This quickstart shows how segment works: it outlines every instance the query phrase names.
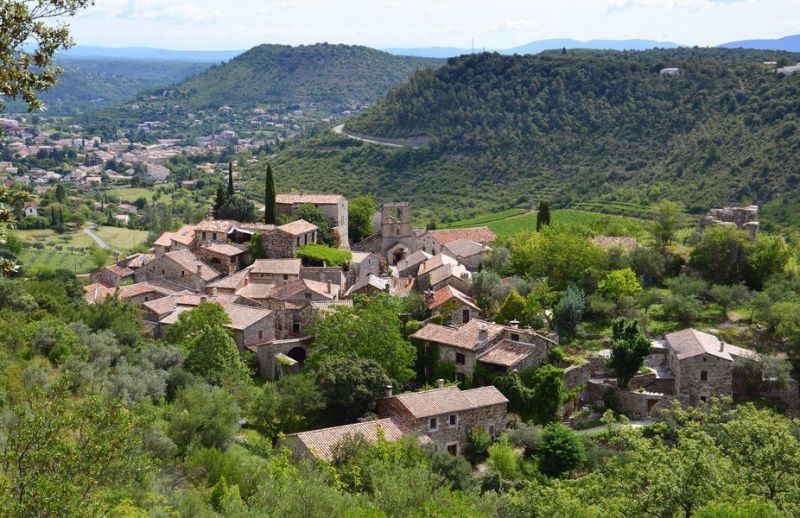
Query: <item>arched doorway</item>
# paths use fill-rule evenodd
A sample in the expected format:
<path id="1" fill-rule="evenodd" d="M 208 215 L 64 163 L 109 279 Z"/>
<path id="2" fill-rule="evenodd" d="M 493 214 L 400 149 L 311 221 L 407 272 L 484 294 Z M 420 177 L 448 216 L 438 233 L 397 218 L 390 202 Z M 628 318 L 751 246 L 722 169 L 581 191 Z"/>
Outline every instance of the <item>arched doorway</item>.
<path id="1" fill-rule="evenodd" d="M 409 249 L 402 244 L 398 244 L 393 247 L 387 252 L 387 259 L 390 265 L 395 265 L 407 257 L 409 253 Z"/>
<path id="2" fill-rule="evenodd" d="M 307 355 L 306 350 L 302 347 L 298 346 L 291 349 L 286 355 L 298 362 L 301 367 L 305 360 Z"/>

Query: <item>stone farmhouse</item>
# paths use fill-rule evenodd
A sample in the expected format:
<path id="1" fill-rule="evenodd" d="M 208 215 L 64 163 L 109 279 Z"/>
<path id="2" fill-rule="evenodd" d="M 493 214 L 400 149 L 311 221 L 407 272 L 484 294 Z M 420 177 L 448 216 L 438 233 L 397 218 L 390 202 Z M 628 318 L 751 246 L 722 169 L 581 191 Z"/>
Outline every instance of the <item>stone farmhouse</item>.
<path id="1" fill-rule="evenodd" d="M 134 273 L 134 278 L 137 283 L 150 280 L 163 279 L 180 285 L 191 291 L 202 292 L 207 284 L 222 276 L 221 272 L 203 262 L 190 249 L 180 249 L 157 256 L 154 260 L 138 269 Z"/>
<path id="2" fill-rule="evenodd" d="M 537 366 L 542 363 L 550 350 L 558 344 L 553 339 L 539 334 L 532 329 L 525 329 L 513 326 L 509 327 L 475 318 L 459 327 L 428 324 L 411 336 L 412 340 L 418 342 L 424 353 L 435 355 L 440 363 L 451 363 L 455 368 L 455 381 L 463 382 L 468 378 L 472 379 L 479 363 L 493 373 L 505 374 Z M 427 378 L 432 372 L 425 372 Z"/>
<path id="3" fill-rule="evenodd" d="M 444 323 L 453 327 L 459 327 L 468 323 L 474 319 L 479 319 L 481 315 L 481 310 L 470 297 L 455 288 L 448 285 L 430 293 L 428 307 L 432 314 L 440 314 L 443 318 Z"/>
<path id="4" fill-rule="evenodd" d="M 423 443 L 434 442 L 443 445 L 453 455 L 462 454 L 468 441 L 467 432 L 473 429 L 481 429 L 493 436 L 499 436 L 506 428 L 508 400 L 493 386 L 462 390 L 454 386 L 445 387 L 442 379 L 437 389 L 393 395 L 391 386 L 387 388 L 387 396 L 378 402 L 378 420 L 298 433 L 287 437 L 286 442 L 297 455 L 316 456 L 331 461 L 334 446 L 347 436 L 360 434 L 368 441 L 375 442 L 381 433 L 386 440 L 393 441 L 405 435 L 414 436 Z"/>
<path id="5" fill-rule="evenodd" d="M 747 392 L 752 373 L 742 368 L 745 362 L 759 363 L 761 356 L 750 350 L 726 343 L 714 335 L 693 329 L 685 329 L 666 334 L 663 339 L 653 341 L 651 354 L 645 359 L 646 373 L 640 373 L 631 380 L 630 390 L 618 390 L 614 384 L 613 375 L 605 369 L 604 361 L 609 351 L 603 353 L 595 363 L 587 391 L 588 402 L 595 404 L 603 400 L 603 394 L 610 390 L 616 391 L 620 402 L 620 410 L 635 418 L 647 418 L 657 407 L 676 399 L 684 405 L 695 405 L 704 403 L 714 398 L 730 397 L 736 400 L 744 400 L 753 396 Z M 761 395 L 781 401 L 791 415 L 798 415 L 798 388 L 795 380 L 790 380 L 788 387 L 776 387 Z"/>
<path id="6" fill-rule="evenodd" d="M 700 221 L 700 228 L 701 232 L 710 227 L 715 226 L 734 226 L 740 230 L 746 230 L 754 240 L 759 232 L 758 211 L 758 205 L 751 205 L 744 207 L 728 207 L 711 209 Z"/>
<path id="7" fill-rule="evenodd" d="M 302 206 L 308 204 L 313 205 L 319 209 L 322 214 L 328 217 L 334 231 L 339 236 L 340 248 L 349 249 L 348 216 L 348 201 L 344 196 L 327 194 L 277 194 L 276 199 L 276 209 L 279 214 L 296 215 Z"/>

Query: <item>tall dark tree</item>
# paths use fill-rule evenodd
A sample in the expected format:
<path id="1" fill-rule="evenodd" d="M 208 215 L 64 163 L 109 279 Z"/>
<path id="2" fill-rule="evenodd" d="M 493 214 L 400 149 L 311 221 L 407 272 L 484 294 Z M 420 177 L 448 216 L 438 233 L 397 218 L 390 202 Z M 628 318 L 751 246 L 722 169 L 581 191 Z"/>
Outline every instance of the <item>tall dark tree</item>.
<path id="1" fill-rule="evenodd" d="M 637 321 L 618 318 L 612 324 L 612 340 L 611 355 L 608 361 L 608 366 L 617 374 L 617 380 L 619 388 L 627 388 L 630 381 L 643 365 L 644 359 L 650 352 L 652 345 L 639 328 Z"/>
<path id="2" fill-rule="evenodd" d="M 541 230 L 542 226 L 546 225 L 550 225 L 551 219 L 549 207 L 549 203 L 545 201 L 540 201 L 537 213 L 537 219 L 536 228 L 537 232 Z"/>
<path id="3" fill-rule="evenodd" d="M 229 198 L 233 196 L 234 194 L 233 171 L 233 169 L 232 162 L 229 162 L 228 180 L 227 193 L 227 197 Z"/>
<path id="4" fill-rule="evenodd" d="M 222 186 L 219 186 L 217 189 L 214 204 L 212 210 L 212 214 L 215 219 L 219 219 L 220 210 L 225 203 L 226 199 L 225 192 Z"/>
<path id="5" fill-rule="evenodd" d="M 273 172 L 270 165 L 268 163 L 265 184 L 265 197 L 264 201 L 265 207 L 265 214 L 264 216 L 266 224 L 276 224 L 276 194 L 274 182 Z"/>

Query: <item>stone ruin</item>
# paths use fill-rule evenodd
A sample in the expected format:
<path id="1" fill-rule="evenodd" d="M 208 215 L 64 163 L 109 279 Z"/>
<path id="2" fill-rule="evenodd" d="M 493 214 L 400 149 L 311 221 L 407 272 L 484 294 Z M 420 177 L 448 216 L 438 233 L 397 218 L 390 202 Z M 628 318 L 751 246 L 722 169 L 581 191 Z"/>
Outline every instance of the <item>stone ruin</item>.
<path id="1" fill-rule="evenodd" d="M 748 231 L 754 240 L 759 232 L 758 211 L 758 205 L 750 205 L 745 207 L 736 207 L 716 208 L 709 210 L 707 214 L 700 220 L 700 229 L 702 233 L 707 227 L 717 226 L 736 226 L 738 229 Z"/>

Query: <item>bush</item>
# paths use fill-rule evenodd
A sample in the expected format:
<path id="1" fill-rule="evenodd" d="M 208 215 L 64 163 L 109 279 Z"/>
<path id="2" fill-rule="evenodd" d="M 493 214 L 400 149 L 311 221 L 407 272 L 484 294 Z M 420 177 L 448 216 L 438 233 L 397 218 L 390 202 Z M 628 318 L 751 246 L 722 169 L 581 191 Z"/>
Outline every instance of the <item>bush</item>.
<path id="1" fill-rule="evenodd" d="M 512 445 L 518 448 L 524 448 L 524 454 L 526 458 L 532 456 L 539 447 L 541 442 L 542 430 L 541 426 L 522 422 L 516 428 L 512 429 L 507 432 L 510 441 Z"/>
<path id="2" fill-rule="evenodd" d="M 488 465 L 500 474 L 504 479 L 513 480 L 517 477 L 519 456 L 510 443 L 507 435 L 504 434 L 499 441 L 488 448 Z"/>
<path id="3" fill-rule="evenodd" d="M 559 476 L 575 469 L 585 461 L 585 447 L 576 433 L 565 426 L 558 423 L 552 423 L 543 428 L 540 459 L 540 471 L 550 476 Z"/>
<path id="4" fill-rule="evenodd" d="M 314 243 L 305 246 L 296 251 L 296 256 L 307 262 L 317 265 L 338 266 L 343 267 L 349 265 L 352 259 L 352 253 L 348 251 L 332 248 L 322 244 Z"/>
<path id="5" fill-rule="evenodd" d="M 467 434 L 468 440 L 466 452 L 473 464 L 477 464 L 485 458 L 488 450 L 492 443 L 492 438 L 486 431 L 481 428 L 476 427 L 468 430 Z"/>

